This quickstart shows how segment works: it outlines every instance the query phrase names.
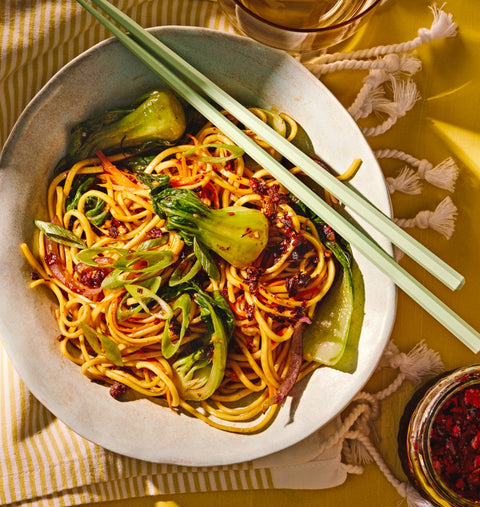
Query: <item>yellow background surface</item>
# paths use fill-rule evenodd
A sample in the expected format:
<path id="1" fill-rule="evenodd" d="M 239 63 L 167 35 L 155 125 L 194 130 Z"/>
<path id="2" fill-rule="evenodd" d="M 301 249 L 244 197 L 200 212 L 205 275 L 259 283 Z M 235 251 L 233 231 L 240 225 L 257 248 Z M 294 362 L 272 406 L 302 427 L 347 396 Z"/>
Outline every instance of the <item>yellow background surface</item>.
<path id="1" fill-rule="evenodd" d="M 420 159 L 425 158 L 434 164 L 451 155 L 460 167 L 460 174 L 452 198 L 459 210 L 455 233 L 449 241 L 432 230 L 412 230 L 412 234 L 465 276 L 467 284 L 458 292 L 452 293 L 411 261 L 404 257 L 401 264 L 474 327 L 480 330 L 480 308 L 478 259 L 480 250 L 480 132 L 479 124 L 480 102 L 479 70 L 480 66 L 480 12 L 476 0 L 449 0 L 443 10 L 452 13 L 460 31 L 455 38 L 434 41 L 419 48 L 416 53 L 423 63 L 423 69 L 414 77 L 422 97 L 415 107 L 386 134 L 368 140 L 373 148 L 394 148 L 402 150 Z M 328 490 L 299 491 L 285 490 L 204 493 L 154 497 L 92 505 L 118 505 L 132 507 L 154 506 L 159 507 L 186 507 L 313 506 L 397 506 L 402 499 L 375 464 L 367 465 L 362 476 L 351 475 L 342 486 Z M 447 369 L 477 362 L 478 358 L 404 294 L 399 293 L 397 316 L 392 339 L 403 350 L 408 350 L 423 338 L 431 348 L 439 351 Z M 418 28 L 431 26 L 430 3 L 423 0 L 393 0 L 383 6 L 367 27 L 352 41 L 345 45 L 348 50 L 401 42 L 416 38 Z M 376 423 L 378 435 L 377 445 L 389 466 L 400 479 L 404 479 L 397 453 L 397 435 L 399 419 L 407 402 L 415 388 L 406 384 L 399 392 L 382 403 L 382 412 Z M 408 196 L 396 193 L 391 197 L 396 217 L 409 217 L 424 209 L 433 209 L 448 192 L 429 186 L 421 196 Z M 352 101 L 358 89 L 345 86 L 351 76 L 346 72 L 326 77 L 324 81 L 347 107 Z M 366 387 L 372 390 L 385 386 L 388 379 L 385 374 L 375 374 Z M 386 176 L 395 175 L 399 168 L 399 163 L 381 163 Z"/>
<path id="2" fill-rule="evenodd" d="M 384 135 L 367 139 L 373 149 L 394 148 L 437 164 L 451 155 L 461 169 L 455 191 L 451 196 L 458 209 L 456 231 L 449 241 L 433 230 L 411 230 L 411 234 L 465 276 L 466 284 L 459 292 L 452 293 L 406 257 L 400 263 L 475 328 L 480 330 L 480 306 L 477 288 L 480 284 L 480 276 L 477 265 L 480 248 L 480 132 L 479 122 L 480 110 L 480 14 L 478 0 L 449 0 L 442 8 L 451 13 L 460 30 L 455 38 L 433 41 L 420 47 L 416 52 L 422 63 L 423 69 L 413 77 L 422 96 L 412 110 Z M 326 490 L 282 490 L 223 492 L 173 495 L 141 498 L 90 505 L 96 507 L 104 506 L 137 507 L 183 507 L 324 506 L 387 507 L 399 505 L 403 500 L 374 463 L 366 466 L 363 475 L 350 475 L 342 486 Z M 421 340 L 440 353 L 447 369 L 476 362 L 480 360 L 431 317 L 404 294 L 399 293 L 397 318 L 391 337 L 401 350 L 408 351 Z M 427 0 L 389 0 L 356 37 L 341 46 L 346 50 L 404 42 L 415 38 L 419 28 L 430 27 L 433 17 Z M 405 480 L 397 454 L 397 436 L 399 420 L 406 404 L 415 388 L 406 382 L 399 392 L 382 402 L 380 415 L 375 424 L 372 438 L 388 465 L 399 479 Z M 421 210 L 434 208 L 449 193 L 426 184 L 424 192 L 416 197 L 397 193 L 391 196 L 395 217 L 411 217 Z M 346 71 L 325 76 L 324 82 L 346 107 L 352 103 L 366 73 Z M 365 389 L 372 391 L 385 387 L 392 378 L 392 371 L 381 371 L 370 380 Z M 396 175 L 403 164 L 399 162 L 380 161 L 386 177 Z"/>

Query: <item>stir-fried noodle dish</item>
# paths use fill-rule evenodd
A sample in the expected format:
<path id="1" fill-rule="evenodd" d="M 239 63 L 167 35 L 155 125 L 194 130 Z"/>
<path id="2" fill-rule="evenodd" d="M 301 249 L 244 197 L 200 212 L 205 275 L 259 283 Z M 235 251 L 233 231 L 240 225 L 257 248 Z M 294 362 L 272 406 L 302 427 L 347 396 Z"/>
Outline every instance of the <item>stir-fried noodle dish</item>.
<path id="1" fill-rule="evenodd" d="M 74 127 L 66 156 L 62 159 L 48 188 L 46 215 L 35 222 L 38 233 L 32 246 L 20 245 L 32 271 L 31 286 L 46 285 L 59 301 L 55 313 L 58 322 L 60 351 L 90 379 L 110 386 L 110 395 L 120 400 L 129 393 L 158 398 L 171 409 L 188 413 L 217 428 L 241 433 L 256 432 L 267 426 L 295 384 L 323 363 L 332 364 L 340 358 L 347 337 L 343 336 L 337 343 L 316 343 L 312 353 L 305 347 L 304 334 L 338 276 L 351 282 L 349 249 L 333 231 L 212 124 L 200 120 L 168 90 L 158 90 L 141 97 L 130 108 L 108 112 Z M 295 140 L 299 127 L 290 116 L 252 107 L 251 111 L 288 139 Z M 229 118 L 279 161 L 281 157 L 257 136 Z M 301 177 L 299 168 L 287 167 Z"/>

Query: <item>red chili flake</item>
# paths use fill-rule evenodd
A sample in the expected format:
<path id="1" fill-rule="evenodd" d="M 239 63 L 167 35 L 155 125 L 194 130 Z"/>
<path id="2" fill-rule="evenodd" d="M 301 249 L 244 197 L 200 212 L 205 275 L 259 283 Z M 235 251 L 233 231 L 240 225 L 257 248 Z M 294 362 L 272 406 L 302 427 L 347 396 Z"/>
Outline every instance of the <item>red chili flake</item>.
<path id="1" fill-rule="evenodd" d="M 238 381 L 239 379 L 239 378 L 236 372 L 232 370 L 226 374 L 227 377 L 233 381 Z"/>
<path id="2" fill-rule="evenodd" d="M 115 238 L 119 236 L 122 232 L 122 229 L 125 233 L 126 229 L 123 223 L 118 220 L 114 218 L 112 218 L 110 227 L 107 228 L 109 236 L 113 238 Z"/>
<path id="3" fill-rule="evenodd" d="M 288 195 L 281 193 L 279 185 L 276 184 L 272 185 L 267 185 L 264 181 L 254 178 L 250 178 L 249 184 L 253 192 L 258 194 L 261 196 L 263 203 L 263 212 L 267 218 L 273 218 L 276 214 L 278 205 L 284 203 L 289 202 L 289 198 Z"/>
<path id="4" fill-rule="evenodd" d="M 304 318 L 305 314 L 306 305 L 306 301 L 303 301 L 301 307 L 295 307 L 294 312 L 294 320 L 297 321 L 303 318 Z"/>
<path id="5" fill-rule="evenodd" d="M 160 227 L 154 227 L 146 233 L 146 236 L 149 238 L 158 238 L 162 237 L 163 233 Z"/>
<path id="6" fill-rule="evenodd" d="M 247 348 L 250 352 L 254 352 L 256 351 L 256 347 L 253 338 L 249 336 L 245 337 L 245 339 Z"/>
<path id="7" fill-rule="evenodd" d="M 40 279 L 40 275 L 36 272 L 31 272 L 31 280 L 33 281 L 38 280 Z"/>
<path id="8" fill-rule="evenodd" d="M 280 192 L 280 186 L 277 184 L 273 184 L 275 185 L 268 186 L 267 189 L 268 194 L 272 199 L 275 203 L 279 204 L 288 202 L 288 196 Z"/>
<path id="9" fill-rule="evenodd" d="M 204 352 L 210 361 L 213 361 L 214 355 L 214 348 L 213 344 L 209 343 L 204 349 Z"/>
<path id="10" fill-rule="evenodd" d="M 439 476 L 450 489 L 459 495 L 467 499 L 476 501 L 480 500 L 480 385 L 460 390 L 452 395 L 442 406 L 433 421 L 429 443 L 433 466 Z"/>
<path id="11" fill-rule="evenodd" d="M 292 241 L 292 243 L 295 248 L 297 248 L 299 247 L 307 244 L 307 241 L 302 233 L 297 233 L 293 236 Z"/>
<path id="12" fill-rule="evenodd" d="M 334 241 L 336 240 L 335 231 L 328 225 L 324 225 L 323 227 L 323 231 L 328 241 Z"/>
<path id="13" fill-rule="evenodd" d="M 467 404 L 472 405 L 475 407 L 480 408 L 480 391 L 477 389 L 470 389 L 470 388 L 465 390 L 465 401 Z"/>
<path id="14" fill-rule="evenodd" d="M 254 266 L 248 266 L 246 270 L 247 277 L 245 281 L 248 285 L 251 292 L 255 294 L 258 290 L 258 285 L 259 279 L 262 273 L 261 269 Z"/>
<path id="15" fill-rule="evenodd" d="M 117 381 L 111 386 L 111 387 L 109 391 L 110 394 L 114 399 L 119 400 L 124 396 L 127 390 L 127 386 L 124 384 Z"/>
<path id="16" fill-rule="evenodd" d="M 291 233 L 294 231 L 294 227 L 292 218 L 289 214 L 285 213 L 280 217 L 280 222 L 285 226 L 286 230 L 287 233 Z"/>
<path id="17" fill-rule="evenodd" d="M 268 188 L 265 182 L 256 178 L 250 178 L 249 183 L 250 186 L 253 192 L 262 195 L 266 195 L 267 193 Z"/>
<path id="18" fill-rule="evenodd" d="M 81 283 L 86 286 L 92 288 L 96 288 L 100 287 L 103 281 L 110 271 L 109 269 L 100 268 L 100 269 L 89 267 L 89 268 L 82 270 L 79 277 Z"/>
<path id="19" fill-rule="evenodd" d="M 275 204 L 266 196 L 264 196 L 263 201 L 263 212 L 267 219 L 273 220 L 276 215 L 277 208 Z"/>
<path id="20" fill-rule="evenodd" d="M 286 283 L 288 293 L 290 297 L 295 297 L 297 294 L 299 289 L 307 286 L 311 281 L 311 277 L 306 273 L 298 273 L 291 277 L 287 278 Z"/>
<path id="21" fill-rule="evenodd" d="M 47 253 L 45 256 L 45 261 L 48 266 L 50 266 L 56 263 L 57 261 L 57 255 L 53 253 Z"/>
<path id="22" fill-rule="evenodd" d="M 476 450 L 478 450 L 480 446 L 480 431 L 477 431 L 474 437 L 471 441 L 471 446 Z"/>
<path id="23" fill-rule="evenodd" d="M 247 317 L 250 321 L 251 320 L 254 318 L 255 306 L 254 304 L 249 304 L 246 309 L 247 311 Z"/>

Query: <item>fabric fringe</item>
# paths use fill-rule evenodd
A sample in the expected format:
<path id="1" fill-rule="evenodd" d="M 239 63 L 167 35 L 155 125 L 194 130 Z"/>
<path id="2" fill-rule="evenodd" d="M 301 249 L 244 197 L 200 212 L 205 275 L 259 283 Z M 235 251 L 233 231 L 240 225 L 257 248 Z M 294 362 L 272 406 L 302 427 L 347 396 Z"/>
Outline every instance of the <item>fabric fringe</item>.
<path id="1" fill-rule="evenodd" d="M 409 194 L 420 194 L 422 190 L 423 186 L 422 180 L 438 188 L 446 190 L 451 193 L 454 192 L 456 183 L 459 173 L 459 169 L 452 157 L 448 157 L 435 166 L 426 159 L 418 159 L 402 151 L 393 149 L 381 149 L 374 152 L 377 159 L 396 159 L 404 162 L 409 165 L 403 167 L 396 177 L 390 177 L 386 178 L 387 185 L 390 193 L 399 192 Z"/>
<path id="2" fill-rule="evenodd" d="M 426 229 L 430 228 L 443 235 L 446 239 L 450 239 L 455 229 L 455 223 L 458 213 L 458 209 L 449 196 L 446 196 L 434 210 L 425 210 L 421 211 L 415 216 L 411 218 L 396 218 L 395 221 L 400 227 L 407 228 L 416 227 L 422 229 Z"/>
<path id="3" fill-rule="evenodd" d="M 310 61 L 315 65 L 326 64 L 340 60 L 363 59 L 369 59 L 392 53 L 402 53 L 414 50 L 422 45 L 438 39 L 448 38 L 456 36 L 458 27 L 454 21 L 452 14 L 447 13 L 443 10 L 444 4 L 439 8 L 435 3 L 429 7 L 433 16 L 433 20 L 430 28 L 420 28 L 417 33 L 417 37 L 409 41 L 403 43 L 379 46 L 372 48 L 347 52 L 340 52 L 329 54 L 322 54 Z"/>
<path id="4" fill-rule="evenodd" d="M 368 74 L 363 80 L 363 84 L 349 111 L 355 120 L 365 118 L 373 114 L 384 118 L 382 122 L 375 127 L 363 127 L 362 131 L 366 137 L 381 135 L 390 129 L 403 116 L 413 107 L 420 97 L 415 84 L 411 81 L 411 77 L 421 69 L 421 61 L 411 53 L 420 46 L 434 40 L 453 37 L 457 32 L 457 26 L 451 14 L 434 4 L 429 7 L 433 15 L 433 20 L 430 28 L 420 28 L 415 38 L 406 42 L 347 52 L 338 52 L 330 54 L 322 54 L 302 62 L 311 72 L 320 78 L 325 74 L 346 70 L 353 71 L 358 70 L 363 71 L 367 70 Z M 388 91 L 392 92 L 393 97 L 388 98 Z"/>
<path id="5" fill-rule="evenodd" d="M 399 80 L 392 77 L 390 81 L 393 99 L 389 102 L 384 99 L 385 98 L 374 100 L 375 94 L 366 99 L 366 102 L 372 101 L 371 110 L 378 115 L 386 114 L 387 118 L 382 123 L 374 127 L 366 127 L 360 128 L 365 136 L 377 136 L 383 134 L 387 131 L 402 117 L 411 110 L 420 97 L 416 84 L 411 80 Z"/>
<path id="6" fill-rule="evenodd" d="M 354 398 L 345 419 L 346 426 L 342 427 L 338 432 L 343 432 L 343 440 L 342 457 L 349 473 L 362 473 L 365 465 L 375 463 L 387 479 L 402 497 L 406 499 L 408 507 L 433 507 L 431 503 L 420 495 L 410 483 L 401 481 L 392 473 L 370 436 L 374 427 L 373 422 L 380 412 L 379 402 L 395 393 L 407 381 L 417 386 L 424 378 L 444 372 L 444 366 L 439 354 L 431 349 L 422 341 L 406 353 L 401 352 L 392 341 L 387 346 L 379 364 L 381 368 L 390 368 L 398 370 L 397 376 L 392 383 L 385 388 L 375 393 L 361 392 Z M 334 435 L 331 440 L 339 438 Z"/>

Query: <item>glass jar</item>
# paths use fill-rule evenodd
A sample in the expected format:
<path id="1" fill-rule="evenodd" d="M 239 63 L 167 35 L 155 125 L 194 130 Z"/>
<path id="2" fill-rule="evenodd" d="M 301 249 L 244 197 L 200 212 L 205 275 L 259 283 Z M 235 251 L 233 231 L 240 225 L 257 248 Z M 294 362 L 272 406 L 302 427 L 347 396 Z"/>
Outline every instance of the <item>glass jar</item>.
<path id="1" fill-rule="evenodd" d="M 428 383 L 414 395 L 406 408 L 401 420 L 398 437 L 399 453 L 403 468 L 410 481 L 423 496 L 435 505 L 449 507 L 480 506 L 480 365 L 471 365 L 445 373 Z"/>

